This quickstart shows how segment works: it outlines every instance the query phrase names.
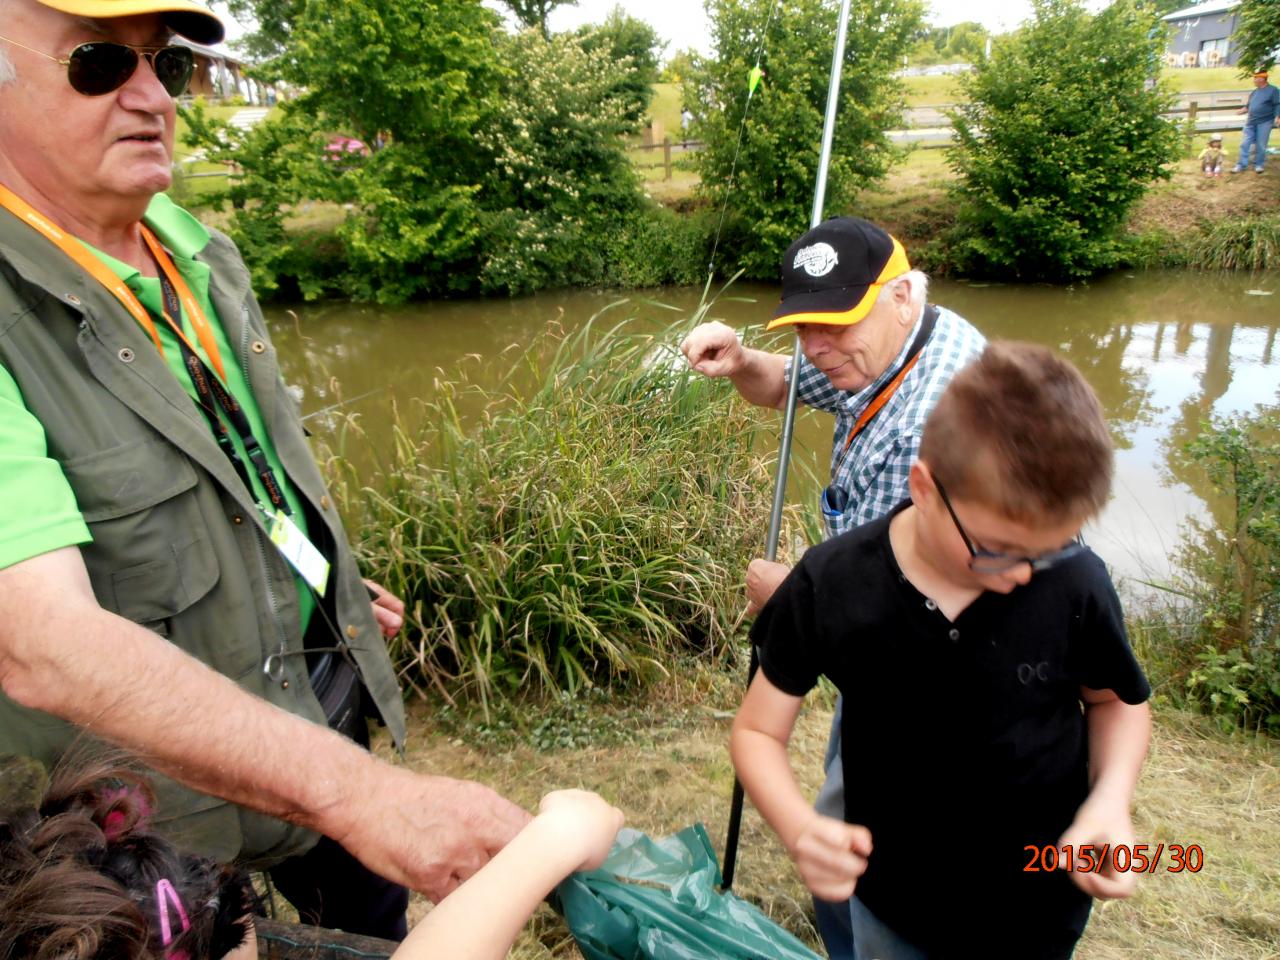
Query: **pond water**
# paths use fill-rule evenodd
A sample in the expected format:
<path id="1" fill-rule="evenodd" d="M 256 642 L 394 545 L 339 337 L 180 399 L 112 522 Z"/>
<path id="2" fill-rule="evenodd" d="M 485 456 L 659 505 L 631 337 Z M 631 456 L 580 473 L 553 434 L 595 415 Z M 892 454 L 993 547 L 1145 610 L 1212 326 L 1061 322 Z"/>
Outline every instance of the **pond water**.
<path id="1" fill-rule="evenodd" d="M 1203 480 L 1178 467 L 1174 456 L 1208 416 L 1247 412 L 1259 403 L 1280 403 L 1280 284 L 1274 275 L 1223 275 L 1155 272 L 1112 275 L 1094 283 L 1063 287 L 934 282 L 929 299 L 961 313 L 989 337 L 1025 339 L 1056 347 L 1082 370 L 1099 394 L 1117 439 L 1117 471 L 1112 501 L 1102 516 L 1085 531 L 1089 542 L 1130 586 L 1169 575 L 1169 558 L 1187 516 L 1204 516 L 1211 493 Z M 676 288 L 639 294 L 569 291 L 517 299 L 435 302 L 392 309 L 332 303 L 271 308 L 268 313 L 287 379 L 300 392 L 310 428 L 320 434 L 333 425 L 333 411 L 358 414 L 367 432 L 369 449 L 344 449 L 361 470 L 374 464 L 392 404 L 434 395 L 439 380 L 453 379 L 465 367 L 479 383 L 511 366 L 535 333 L 554 322 L 572 331 L 601 310 L 640 329 L 657 330 L 698 307 L 701 289 Z M 741 283 L 712 305 L 709 315 L 738 327 L 762 323 L 778 299 L 777 287 Z M 830 441 L 830 419 L 810 410 L 798 419 L 795 454 L 824 476 Z M 748 331 L 748 344 L 789 353 L 791 338 Z M 788 495 L 803 502 L 816 495 L 813 483 L 793 475 Z M 762 550 L 768 505 L 761 519 Z"/>

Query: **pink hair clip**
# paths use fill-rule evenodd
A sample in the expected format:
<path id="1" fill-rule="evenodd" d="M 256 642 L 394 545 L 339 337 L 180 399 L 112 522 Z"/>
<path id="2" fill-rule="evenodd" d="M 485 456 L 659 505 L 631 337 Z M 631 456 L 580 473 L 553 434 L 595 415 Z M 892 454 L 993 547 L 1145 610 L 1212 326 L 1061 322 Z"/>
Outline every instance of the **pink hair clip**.
<path id="1" fill-rule="evenodd" d="M 166 949 L 175 938 L 190 929 L 190 921 L 180 898 L 170 880 L 166 878 L 158 881 L 156 885 L 156 897 L 162 944 Z M 181 929 L 175 934 L 171 927 L 169 913 L 170 902 L 176 911 L 177 915 L 181 922 Z M 186 950 L 166 951 L 166 960 L 191 960 Z"/>

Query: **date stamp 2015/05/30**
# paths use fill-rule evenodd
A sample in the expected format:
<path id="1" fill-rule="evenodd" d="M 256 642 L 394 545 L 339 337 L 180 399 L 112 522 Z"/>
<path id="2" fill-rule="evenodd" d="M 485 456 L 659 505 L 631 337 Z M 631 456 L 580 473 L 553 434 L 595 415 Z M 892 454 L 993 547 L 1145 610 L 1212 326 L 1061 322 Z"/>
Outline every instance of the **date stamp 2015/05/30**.
<path id="1" fill-rule="evenodd" d="M 1161 844 L 1099 844 L 1065 845 L 1061 846 L 1028 844 L 1023 847 L 1028 859 L 1022 872 L 1050 872 L 1058 870 L 1092 872 L 1102 872 L 1109 867 L 1115 872 L 1156 873 L 1163 863 L 1167 873 L 1198 873 L 1204 866 L 1205 858 L 1201 845 Z"/>

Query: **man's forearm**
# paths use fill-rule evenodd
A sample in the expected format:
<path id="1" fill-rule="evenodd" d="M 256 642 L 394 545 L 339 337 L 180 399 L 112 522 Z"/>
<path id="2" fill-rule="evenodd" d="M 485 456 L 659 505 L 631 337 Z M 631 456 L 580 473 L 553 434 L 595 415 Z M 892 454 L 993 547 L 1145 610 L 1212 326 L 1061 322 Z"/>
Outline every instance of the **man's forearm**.
<path id="1" fill-rule="evenodd" d="M 14 701 L 59 717 L 133 753 L 159 771 L 195 789 L 328 833 L 339 832 L 345 827 L 327 816 L 347 806 L 353 786 L 365 780 L 373 760 L 365 751 L 331 731 L 290 714 L 250 694 L 150 631 L 105 611 L 95 603 L 74 547 L 30 560 L 1 572 L 0 605 L 7 619 L 0 635 L 0 685 Z"/>
<path id="2" fill-rule="evenodd" d="M 741 369 L 729 377 L 739 394 L 750 403 L 760 406 L 780 409 L 786 404 L 787 382 L 785 376 L 788 357 L 755 349 L 745 348 L 746 361 Z"/>

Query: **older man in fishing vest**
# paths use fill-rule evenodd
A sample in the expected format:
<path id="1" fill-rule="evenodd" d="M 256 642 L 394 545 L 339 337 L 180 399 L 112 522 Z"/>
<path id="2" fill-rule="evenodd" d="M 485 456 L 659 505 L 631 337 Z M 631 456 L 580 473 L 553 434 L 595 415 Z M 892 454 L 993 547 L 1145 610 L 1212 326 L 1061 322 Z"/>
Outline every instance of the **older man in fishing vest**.
<path id="1" fill-rule="evenodd" d="M 405 884 L 439 899 L 480 866 L 528 820 L 526 814 L 479 784 L 420 775 L 375 759 L 366 749 L 369 716 L 384 723 L 398 746 L 406 736 L 403 709 L 384 639 L 401 624 L 403 604 L 361 580 L 332 500 L 308 449 L 242 260 L 226 237 L 205 228 L 160 193 L 170 184 L 176 101 L 192 73 L 192 52 L 171 36 L 212 44 L 223 37 L 221 22 L 192 0 L 0 0 L 0 449 L 0 753 L 54 763 L 66 749 L 105 740 L 135 753 L 160 772 L 157 822 L 193 852 L 267 866 L 305 919 L 386 938 L 404 934 Z"/>
<path id="2" fill-rule="evenodd" d="M 877 226 L 859 218 L 843 217 L 826 220 L 799 238 L 785 253 L 782 264 L 782 299 L 768 328 L 795 327 L 804 355 L 798 375 L 798 400 L 835 416 L 830 483 L 819 496 L 827 536 L 834 536 L 883 515 L 908 496 L 907 480 L 927 416 L 953 375 L 981 352 L 985 340 L 971 324 L 951 311 L 927 303 L 927 277 L 911 267 L 901 243 Z M 716 321 L 696 327 L 680 346 L 692 368 L 710 377 L 728 377 L 744 399 L 761 406 L 784 408 L 792 370 L 791 357 L 742 346 L 734 330 Z M 852 956 L 848 907 L 815 901 L 821 934 L 833 958 Z M 827 778 L 816 805 L 837 818 L 843 815 L 843 772 L 839 761 L 839 704 L 827 753 Z M 758 559 L 751 562 L 746 575 L 749 610 L 759 610 L 789 571 L 784 564 Z"/>

